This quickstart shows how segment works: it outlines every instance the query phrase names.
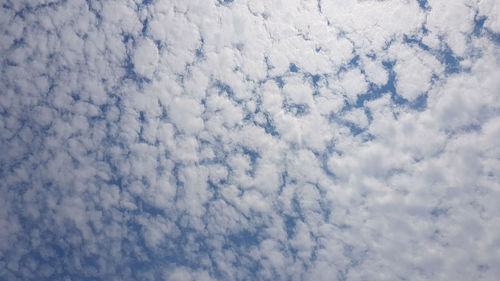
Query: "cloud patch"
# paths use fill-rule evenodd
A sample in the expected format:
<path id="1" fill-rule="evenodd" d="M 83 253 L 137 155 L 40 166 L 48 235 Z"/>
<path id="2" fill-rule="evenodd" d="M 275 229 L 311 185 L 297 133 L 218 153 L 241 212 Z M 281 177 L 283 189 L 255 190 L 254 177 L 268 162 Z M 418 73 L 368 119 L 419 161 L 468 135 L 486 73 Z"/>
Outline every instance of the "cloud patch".
<path id="1" fill-rule="evenodd" d="M 361 1 L 349 3 L 316 1 L 265 2 L 253 1 L 133 1 L 100 3 L 93 1 L 27 3 L 7 1 L 0 12 L 0 201 L 0 280 L 396 280 L 495 280 L 499 274 L 498 246 L 500 153 L 497 143 L 500 137 L 499 98 L 498 5 L 493 1 L 458 1 L 447 7 L 435 1 Z"/>

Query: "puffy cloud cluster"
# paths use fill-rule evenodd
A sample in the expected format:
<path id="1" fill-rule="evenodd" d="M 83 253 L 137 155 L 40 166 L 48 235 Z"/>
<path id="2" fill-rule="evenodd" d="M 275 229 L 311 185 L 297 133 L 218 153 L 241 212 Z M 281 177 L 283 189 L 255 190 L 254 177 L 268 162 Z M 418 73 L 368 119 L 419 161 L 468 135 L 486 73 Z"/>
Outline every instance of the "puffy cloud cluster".
<path id="1" fill-rule="evenodd" d="M 455 1 L 448 6 L 441 1 L 314 1 L 310 0 L 276 1 L 240 0 L 230 1 L 94 1 L 4 1 L 0 14 L 0 280 L 496 280 L 500 274 L 500 148 L 500 92 L 499 5 L 494 1 Z"/>

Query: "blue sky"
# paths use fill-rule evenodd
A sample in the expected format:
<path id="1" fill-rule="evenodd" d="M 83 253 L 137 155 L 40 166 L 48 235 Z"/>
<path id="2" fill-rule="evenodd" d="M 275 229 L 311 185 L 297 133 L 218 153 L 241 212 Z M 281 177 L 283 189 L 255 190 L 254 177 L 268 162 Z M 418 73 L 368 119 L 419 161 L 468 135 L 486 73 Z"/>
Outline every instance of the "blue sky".
<path id="1" fill-rule="evenodd" d="M 185 0 L 151 1 L 4 1 L 0 12 L 0 280 L 497 280 L 500 275 L 500 151 L 498 145 L 500 134 L 500 6 L 496 0 L 418 1 L 354 1 L 320 0 L 260 1 L 256 0 L 212 1 Z"/>

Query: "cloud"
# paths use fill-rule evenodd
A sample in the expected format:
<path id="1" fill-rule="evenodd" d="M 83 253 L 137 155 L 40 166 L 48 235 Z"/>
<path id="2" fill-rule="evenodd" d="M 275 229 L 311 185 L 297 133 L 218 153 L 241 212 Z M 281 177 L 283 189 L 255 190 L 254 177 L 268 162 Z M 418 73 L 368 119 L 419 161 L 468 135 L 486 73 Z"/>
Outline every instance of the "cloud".
<path id="1" fill-rule="evenodd" d="M 498 5 L 493 1 L 459 1 L 447 6 L 435 1 L 229 1 L 193 1 L 108 1 L 44 2 L 6 1 L 0 14 L 0 200 L 0 279 L 11 280 L 361 280 L 413 279 L 418 280 L 494 280 L 500 275 L 498 249 L 500 153 L 497 143 L 500 137 L 499 98 Z"/>
<path id="2" fill-rule="evenodd" d="M 154 42 L 148 39 L 145 39 L 139 43 L 135 50 L 133 59 L 134 69 L 136 73 L 147 78 L 151 79 L 154 72 L 158 63 L 159 57 L 158 50 Z"/>

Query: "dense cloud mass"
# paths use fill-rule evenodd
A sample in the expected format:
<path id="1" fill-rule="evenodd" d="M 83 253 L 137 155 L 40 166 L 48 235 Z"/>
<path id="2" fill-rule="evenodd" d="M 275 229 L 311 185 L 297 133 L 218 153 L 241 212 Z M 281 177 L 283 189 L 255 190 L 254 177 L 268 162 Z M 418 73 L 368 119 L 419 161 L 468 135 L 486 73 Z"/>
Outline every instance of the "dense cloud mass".
<path id="1" fill-rule="evenodd" d="M 0 280 L 430 280 L 499 280 L 500 270 L 500 2 L 496 0 L 274 0 L 186 0 L 68 1 L 0 0 Z"/>

